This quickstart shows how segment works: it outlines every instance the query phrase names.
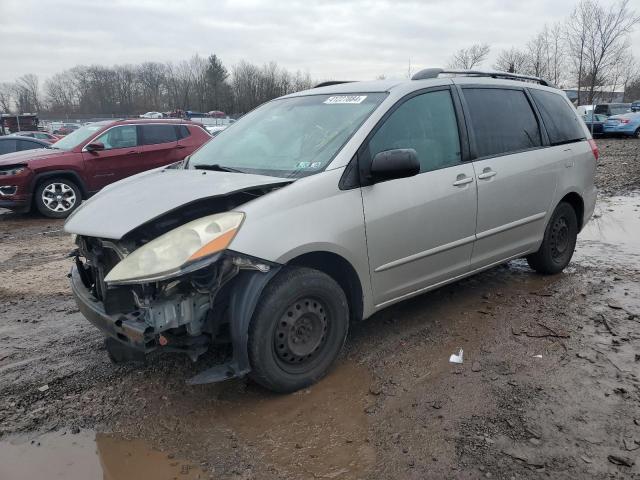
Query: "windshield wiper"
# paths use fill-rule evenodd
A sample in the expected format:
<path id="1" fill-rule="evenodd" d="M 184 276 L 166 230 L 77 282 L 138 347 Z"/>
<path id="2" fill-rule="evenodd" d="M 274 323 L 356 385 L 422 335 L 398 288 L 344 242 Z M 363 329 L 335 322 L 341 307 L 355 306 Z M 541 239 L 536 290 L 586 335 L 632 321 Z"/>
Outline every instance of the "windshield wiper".
<path id="1" fill-rule="evenodd" d="M 195 169 L 226 172 L 245 173 L 244 171 L 230 167 L 220 165 L 220 164 L 200 164 L 192 166 Z"/>

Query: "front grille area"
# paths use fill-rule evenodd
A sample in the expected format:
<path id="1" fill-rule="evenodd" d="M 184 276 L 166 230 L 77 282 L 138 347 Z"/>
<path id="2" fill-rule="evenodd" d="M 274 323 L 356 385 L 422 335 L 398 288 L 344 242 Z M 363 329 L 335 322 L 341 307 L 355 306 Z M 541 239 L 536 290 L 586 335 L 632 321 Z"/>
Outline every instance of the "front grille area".
<path id="1" fill-rule="evenodd" d="M 109 314 L 128 313 L 137 309 L 131 287 L 116 287 L 108 288 L 103 279 L 109 272 L 121 259 L 115 245 L 111 242 L 89 237 L 79 237 L 78 242 L 80 254 L 87 261 L 83 262 L 78 260 L 82 278 L 85 285 L 91 292 L 95 298 L 103 303 L 105 311 Z"/>

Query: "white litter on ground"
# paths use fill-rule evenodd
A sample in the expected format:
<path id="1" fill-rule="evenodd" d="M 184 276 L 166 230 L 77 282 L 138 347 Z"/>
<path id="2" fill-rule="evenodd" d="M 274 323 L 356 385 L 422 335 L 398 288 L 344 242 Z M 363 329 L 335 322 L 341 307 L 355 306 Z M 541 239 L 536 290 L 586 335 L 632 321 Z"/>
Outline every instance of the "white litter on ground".
<path id="1" fill-rule="evenodd" d="M 464 349 L 460 348 L 457 353 L 452 354 L 449 359 L 449 362 L 452 363 L 462 364 L 463 362 L 463 350 Z"/>

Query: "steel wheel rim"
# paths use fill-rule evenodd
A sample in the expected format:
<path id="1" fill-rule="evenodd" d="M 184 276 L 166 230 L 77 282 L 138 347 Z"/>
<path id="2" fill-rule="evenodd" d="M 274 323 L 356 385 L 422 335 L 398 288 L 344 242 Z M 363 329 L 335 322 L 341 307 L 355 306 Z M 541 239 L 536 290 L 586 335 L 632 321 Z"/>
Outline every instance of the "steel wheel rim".
<path id="1" fill-rule="evenodd" d="M 280 363 L 290 366 L 303 366 L 313 361 L 323 349 L 327 342 L 329 323 L 329 318 L 326 306 L 323 302 L 315 298 L 305 297 L 294 302 L 286 309 L 280 318 L 274 332 L 273 344 L 276 357 Z"/>
<path id="2" fill-rule="evenodd" d="M 69 185 L 61 182 L 55 182 L 49 184 L 43 189 L 41 197 L 42 201 L 46 208 L 54 212 L 60 213 L 70 211 L 75 205 L 77 200 L 75 192 Z"/>
<path id="3" fill-rule="evenodd" d="M 551 234 L 551 253 L 554 260 L 561 259 L 569 249 L 569 226 L 567 221 L 564 217 L 560 217 L 554 222 Z"/>

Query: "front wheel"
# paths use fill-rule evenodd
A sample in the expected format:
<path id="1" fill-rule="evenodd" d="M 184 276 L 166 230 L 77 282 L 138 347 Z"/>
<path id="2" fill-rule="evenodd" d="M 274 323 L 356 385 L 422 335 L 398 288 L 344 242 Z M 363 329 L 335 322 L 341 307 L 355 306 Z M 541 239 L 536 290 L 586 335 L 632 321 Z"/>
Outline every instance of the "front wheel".
<path id="1" fill-rule="evenodd" d="M 80 204 L 82 199 L 82 195 L 78 186 L 73 182 L 65 178 L 54 178 L 44 180 L 37 188 L 35 194 L 35 199 L 36 206 L 39 212 L 44 215 L 51 218 L 65 218 L 71 214 Z"/>
<path id="2" fill-rule="evenodd" d="M 328 371 L 343 347 L 348 330 L 349 310 L 345 293 L 333 279 L 324 273 L 314 269 L 294 267 L 285 270 L 276 276 L 265 289 L 260 299 L 249 328 L 248 348 L 252 371 L 250 375 L 255 382 L 270 390 L 282 393 L 292 392 L 308 386 L 322 378 Z"/>
<path id="3" fill-rule="evenodd" d="M 556 208 L 546 228 L 542 244 L 537 252 L 526 257 L 529 265 L 536 271 L 543 274 L 555 274 L 560 272 L 567 266 L 571 259 L 575 248 L 578 230 L 578 226 L 576 213 L 573 207 L 569 204 L 565 202 L 561 202 Z"/>

